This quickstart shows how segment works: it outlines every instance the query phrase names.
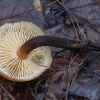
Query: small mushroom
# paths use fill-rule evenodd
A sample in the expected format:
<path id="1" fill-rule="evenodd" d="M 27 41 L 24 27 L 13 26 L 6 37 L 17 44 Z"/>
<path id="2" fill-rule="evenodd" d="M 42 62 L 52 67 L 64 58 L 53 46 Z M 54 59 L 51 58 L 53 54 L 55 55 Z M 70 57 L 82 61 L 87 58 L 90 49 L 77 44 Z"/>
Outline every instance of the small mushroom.
<path id="1" fill-rule="evenodd" d="M 81 41 L 70 40 L 62 38 L 49 36 L 45 36 L 43 32 L 35 25 L 29 22 L 22 22 L 18 23 L 12 23 L 6 24 L 0 27 L 0 33 L 1 31 L 0 38 L 0 75 L 4 77 L 9 80 L 22 82 L 23 81 L 28 81 L 36 78 L 40 75 L 48 68 L 49 68 L 52 61 L 51 52 L 51 50 L 49 46 L 60 47 L 58 48 L 75 49 L 80 49 L 86 47 L 88 44 L 88 40 L 79 42 Z"/>

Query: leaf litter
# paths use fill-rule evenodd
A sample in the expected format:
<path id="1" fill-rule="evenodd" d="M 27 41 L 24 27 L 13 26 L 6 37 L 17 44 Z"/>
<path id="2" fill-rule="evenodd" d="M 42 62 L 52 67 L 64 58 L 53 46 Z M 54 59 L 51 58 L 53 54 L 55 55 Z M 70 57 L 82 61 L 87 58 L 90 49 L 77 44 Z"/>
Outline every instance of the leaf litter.
<path id="1" fill-rule="evenodd" d="M 71 52 L 71 51 L 58 48 L 52 48 L 52 52 L 53 60 L 51 67 L 55 70 L 48 70 L 44 73 L 38 79 L 30 81 L 31 82 L 19 83 L 11 82 L 2 78 L 1 76 L 0 81 L 1 88 L 0 93 L 0 98 L 4 100 L 6 97 L 6 100 L 15 100 L 13 99 L 20 100 L 66 100 L 66 89 L 69 88 L 69 92 L 68 97 L 69 100 L 77 100 L 81 99 L 86 100 L 99 100 L 100 98 L 100 83 L 99 78 L 100 76 L 94 73 L 93 71 L 95 71 L 99 73 L 100 71 L 99 65 L 100 57 L 100 53 L 96 51 L 79 51 L 75 52 L 73 56 L 73 60 L 71 66 L 71 72 L 70 87 L 67 87 L 68 79 L 68 68 L 70 60 Z M 100 2 L 100 0 L 94 0 L 96 1 L 90 0 L 69 0 L 40 0 L 27 0 L 21 0 L 15 1 L 17 0 L 11 0 L 7 1 L 5 0 L 1 0 L 0 3 L 0 25 L 10 22 L 29 21 L 35 24 L 41 28 L 44 32 L 46 35 L 55 36 L 75 40 L 80 36 L 75 33 L 80 32 L 79 27 L 84 29 L 89 38 L 89 40 L 95 43 L 99 43 L 100 39 L 100 28 L 99 30 L 100 22 L 99 14 L 100 10 L 99 8 Z M 71 19 L 69 15 L 69 13 L 73 15 L 75 18 Z M 81 66 L 83 66 L 87 68 L 91 69 L 91 71 L 87 70 L 81 67 Z"/>

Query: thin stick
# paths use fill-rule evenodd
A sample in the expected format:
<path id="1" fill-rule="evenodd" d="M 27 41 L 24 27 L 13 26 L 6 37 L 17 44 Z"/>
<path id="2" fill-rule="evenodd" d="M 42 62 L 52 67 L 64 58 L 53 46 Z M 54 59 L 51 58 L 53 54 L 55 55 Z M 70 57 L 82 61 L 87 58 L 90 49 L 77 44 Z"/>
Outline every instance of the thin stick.
<path id="1" fill-rule="evenodd" d="M 0 82 L 1 89 L 3 89 L 8 96 L 9 96 L 11 100 L 16 100 L 4 87 Z"/>
<path id="2" fill-rule="evenodd" d="M 66 100 L 68 100 L 68 95 L 70 86 L 71 76 L 71 65 L 73 60 L 72 59 L 73 55 L 73 51 L 70 58 L 70 62 L 68 68 L 68 80 L 66 92 Z"/>
<path id="3" fill-rule="evenodd" d="M 35 94 L 32 89 L 28 86 L 27 87 L 28 90 L 34 98 L 36 100 L 40 100 Z"/>
<path id="4" fill-rule="evenodd" d="M 40 6 L 36 8 L 33 8 L 24 12 L 18 14 L 5 18 L 0 19 L 0 21 L 6 20 L 11 18 L 16 17 L 23 14 L 28 13 L 32 11 L 41 7 L 43 6 Z"/>
<path id="5" fill-rule="evenodd" d="M 77 29 L 76 29 L 72 19 L 73 17 L 77 25 L 79 30 L 80 30 L 80 27 L 74 15 L 71 13 L 70 12 L 59 0 L 55 0 L 57 1 L 58 1 L 58 2 L 64 9 L 66 11 L 70 17 L 72 23 L 74 27 L 77 38 L 77 40 L 79 40 L 78 35 Z"/>
<path id="6" fill-rule="evenodd" d="M 82 68 L 89 71 L 94 73 L 95 74 L 99 75 L 100 77 L 100 73 L 97 72 L 92 70 L 92 69 L 82 66 L 79 66 Z"/>
<path id="7" fill-rule="evenodd" d="M 48 4 L 46 5 L 50 5 L 56 3 L 58 1 L 54 1 Z"/>

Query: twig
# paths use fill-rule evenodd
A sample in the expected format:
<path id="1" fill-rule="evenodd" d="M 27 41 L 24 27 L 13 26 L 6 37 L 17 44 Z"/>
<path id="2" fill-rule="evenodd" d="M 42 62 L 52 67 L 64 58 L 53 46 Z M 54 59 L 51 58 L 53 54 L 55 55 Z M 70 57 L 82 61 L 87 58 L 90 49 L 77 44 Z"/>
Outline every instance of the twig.
<path id="1" fill-rule="evenodd" d="M 73 55 L 73 51 L 70 57 L 70 62 L 68 68 L 68 79 L 66 92 L 66 100 L 68 100 L 68 95 L 70 86 L 71 76 L 71 65 L 73 60 L 72 59 Z"/>
<path id="2" fill-rule="evenodd" d="M 31 11 L 32 11 L 41 7 L 43 6 L 41 6 L 39 7 L 30 9 L 30 10 L 23 12 L 19 14 L 13 15 L 13 16 L 1 19 L 0 20 L 1 21 L 9 19 L 23 14 L 28 13 Z"/>
<path id="3" fill-rule="evenodd" d="M 84 69 L 94 73 L 100 76 L 100 73 L 97 72 L 92 70 L 93 69 L 91 69 L 87 67 L 86 68 L 86 63 L 90 61 L 91 61 L 92 58 L 92 60 L 96 58 L 98 56 L 94 56 L 91 58 L 86 60 L 86 58 L 83 60 L 85 61 L 80 64 L 79 63 L 79 67 L 83 68 Z M 82 64 L 83 64 L 83 65 L 82 66 Z"/>
<path id="4" fill-rule="evenodd" d="M 66 11 L 64 10 L 61 11 L 53 16 L 52 16 L 45 20 L 48 21 L 64 13 Z"/>
<path id="5" fill-rule="evenodd" d="M 40 100 L 35 94 L 32 89 L 28 86 L 27 87 L 28 90 L 34 98 L 36 100 Z"/>
<path id="6" fill-rule="evenodd" d="M 81 68 L 79 66 L 83 64 L 83 63 L 86 59 L 88 57 L 84 57 L 86 58 L 78 65 L 79 68 L 72 81 L 70 85 L 70 89 L 69 87 L 70 90 L 72 86 L 76 77 L 77 77 L 77 75 Z M 74 61 L 79 54 L 78 54 L 73 58 L 73 62 Z"/>
<path id="7" fill-rule="evenodd" d="M 56 3 L 58 1 L 54 1 L 48 4 L 49 5 Z"/>
<path id="8" fill-rule="evenodd" d="M 92 5 L 99 3 L 100 3 L 100 1 L 96 2 L 88 4 L 75 7 L 71 8 L 68 8 L 68 10 L 72 10 L 78 8 L 80 8 Z M 47 20 L 47 21 L 56 17 L 59 15 L 60 15 L 66 12 L 67 11 L 63 10 L 53 16 L 49 17 Z M 50 5 L 52 4 L 51 2 Z M 57 2 L 56 0 L 55 2 Z M 49 4 L 48 3 L 48 5 L 49 5 Z"/>
<path id="9" fill-rule="evenodd" d="M 70 90 L 72 86 L 79 72 L 81 68 L 79 68 L 75 74 L 73 80 L 72 80 L 69 88 Z"/>
<path id="10" fill-rule="evenodd" d="M 92 70 L 92 69 L 82 66 L 80 67 L 82 68 L 89 71 L 94 73 L 100 76 L 100 73 L 97 72 Z"/>
<path id="11" fill-rule="evenodd" d="M 3 89 L 8 96 L 9 96 L 11 100 L 15 100 L 15 99 L 4 87 L 0 82 L 1 89 Z"/>
<path id="12" fill-rule="evenodd" d="M 64 9 L 68 14 L 70 17 L 70 18 L 75 30 L 77 38 L 77 40 L 79 40 L 78 35 L 77 29 L 76 28 L 73 22 L 73 18 L 74 19 L 76 23 L 79 30 L 80 32 L 80 27 L 75 17 L 63 4 L 58 0 L 55 1 L 59 1 L 58 2 Z"/>

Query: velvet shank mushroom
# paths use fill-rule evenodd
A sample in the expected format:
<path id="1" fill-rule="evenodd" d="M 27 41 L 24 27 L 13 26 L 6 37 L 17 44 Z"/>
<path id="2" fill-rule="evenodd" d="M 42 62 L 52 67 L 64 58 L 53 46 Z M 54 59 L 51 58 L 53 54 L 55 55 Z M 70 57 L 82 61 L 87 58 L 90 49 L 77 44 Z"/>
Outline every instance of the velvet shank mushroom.
<path id="1" fill-rule="evenodd" d="M 49 68 L 52 61 L 51 52 L 51 50 L 49 46 L 60 47 L 58 48 L 75 49 L 80 49 L 87 46 L 88 42 L 86 41 L 78 41 L 70 40 L 62 38 L 55 37 L 49 36 L 45 36 L 43 32 L 35 25 L 29 22 L 22 22 L 18 23 L 12 23 L 6 24 L 0 27 L 0 75 L 4 77 L 9 80 L 22 82 L 23 81 L 28 81 L 36 78 L 40 75 L 48 68 Z"/>

